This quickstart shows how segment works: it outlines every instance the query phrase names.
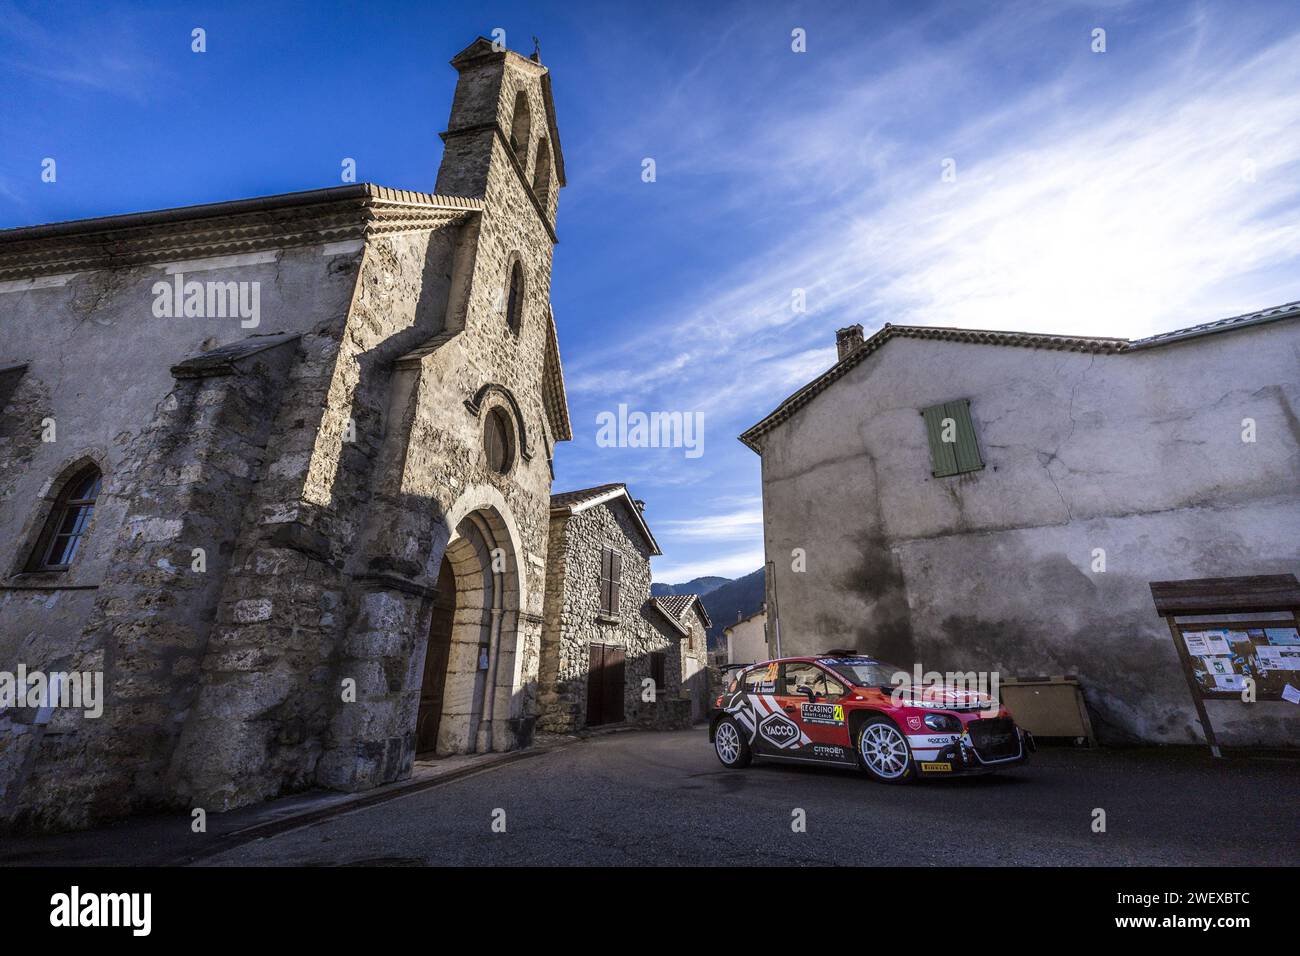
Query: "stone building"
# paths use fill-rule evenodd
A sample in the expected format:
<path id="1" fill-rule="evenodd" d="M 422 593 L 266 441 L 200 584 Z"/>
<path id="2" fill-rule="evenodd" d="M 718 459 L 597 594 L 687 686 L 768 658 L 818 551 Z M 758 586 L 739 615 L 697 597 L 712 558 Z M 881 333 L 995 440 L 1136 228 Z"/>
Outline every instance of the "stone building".
<path id="1" fill-rule="evenodd" d="M 644 502 L 632 498 L 623 484 L 608 484 L 551 496 L 549 553 L 540 672 L 540 729 L 566 734 L 580 728 L 627 721 L 663 727 L 687 725 L 696 715 L 689 696 L 698 683 L 698 645 L 703 632 L 691 629 L 697 614 L 687 615 L 687 602 L 650 598 L 651 557 L 661 552 L 644 518 Z M 654 695 L 645 693 L 652 682 Z"/>
<path id="2" fill-rule="evenodd" d="M 777 655 L 769 643 L 766 608 L 764 607 L 746 617 L 738 617 L 737 622 L 723 630 L 726 641 L 726 653 L 725 664 L 749 664 L 771 659 Z"/>
<path id="3" fill-rule="evenodd" d="M 107 701 L 98 720 L 63 707 L 45 715 L 19 707 L 0 712 L 0 820 L 73 827 L 150 806 L 235 807 L 314 785 L 355 791 L 403 778 L 417 751 L 472 752 L 515 748 L 530 741 L 536 718 L 553 451 L 571 435 L 549 290 L 558 192 L 566 184 L 548 71 L 540 62 L 477 40 L 451 61 L 459 76 L 433 194 L 365 184 L 0 232 L 0 542 L 0 671 L 103 672 Z"/>
<path id="4" fill-rule="evenodd" d="M 675 594 L 652 598 L 652 602 L 670 619 L 682 628 L 681 653 L 681 695 L 691 702 L 691 720 L 696 721 L 703 719 L 707 712 L 707 696 L 709 692 L 707 630 L 713 625 L 699 596 L 694 594 Z"/>
<path id="5" fill-rule="evenodd" d="M 1280 307 L 1138 340 L 886 325 L 864 341 L 861 325 L 839 331 L 839 361 L 740 437 L 761 459 L 769 615 L 774 638 L 787 656 L 853 647 L 910 670 L 919 662 L 924 671 L 996 671 L 1006 677 L 1077 674 L 1102 739 L 1199 743 L 1202 735 L 1169 630 L 1153 605 L 1150 582 L 1294 572 L 1300 553 L 1300 302 Z M 1300 709 L 1283 701 L 1207 701 L 1221 742 L 1294 745 L 1300 725 Z"/>

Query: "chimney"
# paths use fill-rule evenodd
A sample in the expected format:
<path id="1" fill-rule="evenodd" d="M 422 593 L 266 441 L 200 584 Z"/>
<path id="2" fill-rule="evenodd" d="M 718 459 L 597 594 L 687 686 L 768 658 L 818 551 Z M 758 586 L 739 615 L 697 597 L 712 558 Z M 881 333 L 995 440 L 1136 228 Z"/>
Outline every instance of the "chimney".
<path id="1" fill-rule="evenodd" d="M 843 360 L 864 343 L 863 328 L 862 324 L 854 324 L 836 331 L 836 341 L 839 361 Z"/>

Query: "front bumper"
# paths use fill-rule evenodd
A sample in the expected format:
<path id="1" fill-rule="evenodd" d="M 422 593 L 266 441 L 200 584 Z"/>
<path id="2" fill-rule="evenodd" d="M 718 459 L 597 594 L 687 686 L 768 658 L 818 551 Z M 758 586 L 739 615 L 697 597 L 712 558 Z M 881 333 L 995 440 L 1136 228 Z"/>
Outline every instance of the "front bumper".
<path id="1" fill-rule="evenodd" d="M 983 754 L 972 742 L 969 733 L 963 733 L 956 742 L 945 747 L 932 759 L 917 762 L 918 769 L 922 775 L 941 776 L 950 776 L 956 773 L 974 774 L 991 772 L 1002 768 L 1026 763 L 1030 753 L 1036 752 L 1036 746 L 1030 733 L 1016 726 L 1016 746 L 1014 752 L 1005 755 Z"/>

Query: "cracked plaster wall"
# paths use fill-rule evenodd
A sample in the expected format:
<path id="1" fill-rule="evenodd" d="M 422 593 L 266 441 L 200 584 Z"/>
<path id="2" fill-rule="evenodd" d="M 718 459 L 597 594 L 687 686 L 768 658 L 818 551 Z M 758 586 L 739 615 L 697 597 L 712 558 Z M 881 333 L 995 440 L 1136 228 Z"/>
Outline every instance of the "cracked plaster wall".
<path id="1" fill-rule="evenodd" d="M 998 670 L 1003 675 L 1078 674 L 1104 739 L 1180 743 L 1202 739 L 1166 624 L 1156 615 L 1146 583 L 1154 580 L 1294 572 L 1300 567 L 1300 323 L 1287 321 L 1121 355 L 1097 355 L 905 338 L 894 339 L 766 436 L 762 461 L 766 555 L 773 564 L 783 654 L 812 653 L 839 646 L 855 647 L 907 668 L 918 660 L 926 670 Z M 933 479 L 921 407 L 968 397 L 985 468 L 965 475 Z M 1277 701 L 1244 706 L 1215 702 L 1211 715 L 1223 743 L 1294 743 L 1300 709 Z M 807 572 L 792 571 L 793 548 L 807 550 Z M 1242 442 L 1242 419 L 1257 422 L 1257 442 Z M 1094 547 L 1106 551 L 1106 573 L 1091 571 Z"/>

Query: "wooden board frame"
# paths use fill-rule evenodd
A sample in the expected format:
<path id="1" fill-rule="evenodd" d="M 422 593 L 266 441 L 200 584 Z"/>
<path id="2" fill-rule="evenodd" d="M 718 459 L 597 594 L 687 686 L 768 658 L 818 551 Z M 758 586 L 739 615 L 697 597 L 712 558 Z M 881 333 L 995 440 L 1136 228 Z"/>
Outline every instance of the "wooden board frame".
<path id="1" fill-rule="evenodd" d="M 1264 627 L 1296 627 L 1300 617 L 1300 582 L 1291 574 L 1154 582 L 1149 584 L 1157 611 L 1166 621 L 1181 664 L 1186 682 L 1212 755 L 1217 758 L 1223 757 L 1204 702 L 1207 698 L 1195 676 L 1191 656 L 1183 639 L 1183 628 L 1202 630 L 1217 628 L 1240 630 Z M 1291 614 L 1290 620 L 1200 622 L 1179 624 L 1176 617 L 1245 616 L 1256 613 Z M 1228 700 L 1240 697 L 1240 692 L 1212 692 L 1210 700 Z"/>

